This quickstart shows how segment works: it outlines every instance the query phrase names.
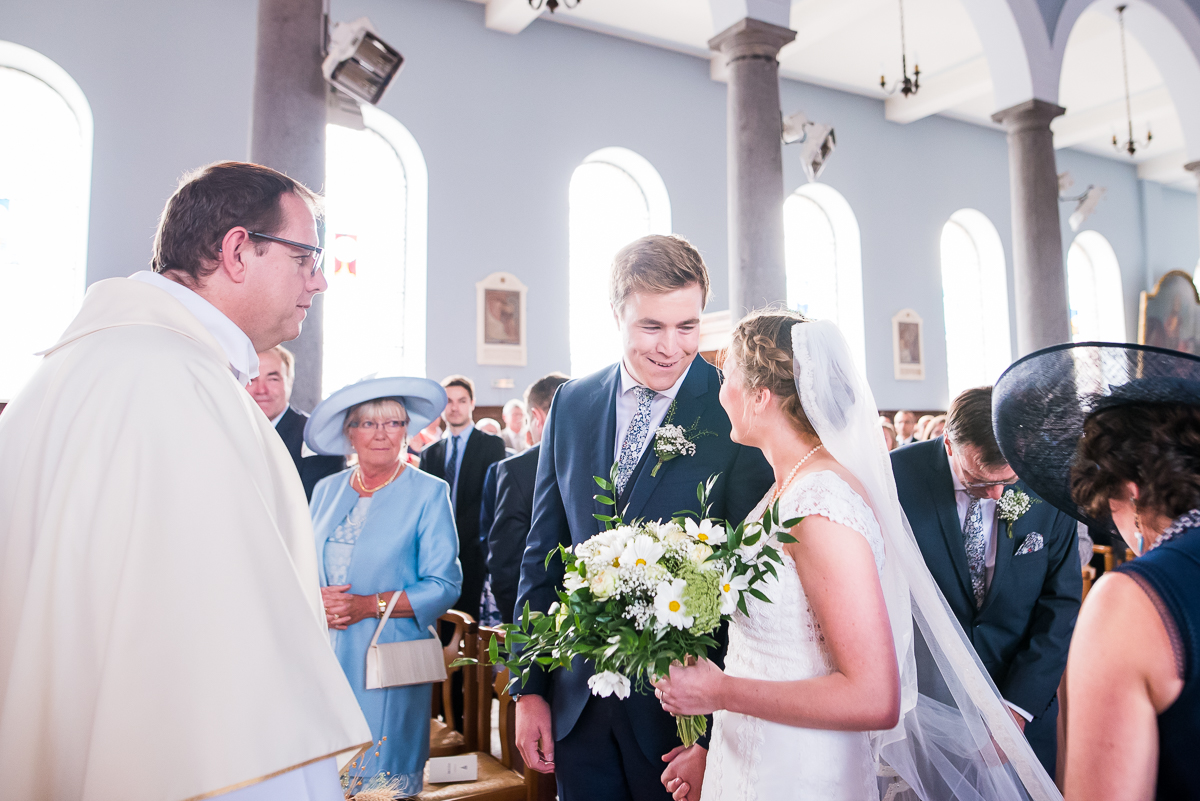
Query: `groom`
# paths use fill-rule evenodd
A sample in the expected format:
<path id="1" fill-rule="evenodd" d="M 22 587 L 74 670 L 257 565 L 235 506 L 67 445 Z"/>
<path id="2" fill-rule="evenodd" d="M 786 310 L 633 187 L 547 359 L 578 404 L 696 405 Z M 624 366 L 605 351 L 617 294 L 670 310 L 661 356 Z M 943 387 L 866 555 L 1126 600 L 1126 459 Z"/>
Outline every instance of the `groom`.
<path id="1" fill-rule="evenodd" d="M 719 403 L 720 373 L 698 356 L 700 318 L 709 294 L 709 276 L 700 254 L 681 237 L 647 236 L 626 246 L 615 256 L 610 283 L 610 301 L 623 343 L 623 360 L 594 374 L 563 385 L 556 394 L 544 430 L 535 486 L 533 520 L 522 564 L 517 607 L 546 612 L 562 583 L 561 561 L 544 559 L 558 545 L 579 545 L 602 528 L 592 515 L 612 512 L 593 499 L 599 490 L 592 477 L 606 477 L 617 463 L 617 506 L 624 519 L 666 520 L 682 510 L 696 509 L 696 487 L 712 475 L 721 474 L 711 493 L 712 516 L 739 523 L 767 491 L 774 477 L 761 452 L 730 441 L 730 421 Z M 561 801 L 617 801 L 670 798 L 660 782 L 664 756 L 679 744 L 675 724 L 651 693 L 634 693 L 627 699 L 591 696 L 587 683 L 592 667 L 579 659 L 570 671 L 533 674 L 517 692 L 516 740 L 526 764 L 542 772 L 555 771 Z M 654 470 L 657 460 L 653 444 L 657 427 L 667 422 L 683 427 L 696 448 L 693 456 L 678 456 Z M 674 759 L 669 770 L 687 777 L 697 797 L 706 753 L 699 743 Z"/>

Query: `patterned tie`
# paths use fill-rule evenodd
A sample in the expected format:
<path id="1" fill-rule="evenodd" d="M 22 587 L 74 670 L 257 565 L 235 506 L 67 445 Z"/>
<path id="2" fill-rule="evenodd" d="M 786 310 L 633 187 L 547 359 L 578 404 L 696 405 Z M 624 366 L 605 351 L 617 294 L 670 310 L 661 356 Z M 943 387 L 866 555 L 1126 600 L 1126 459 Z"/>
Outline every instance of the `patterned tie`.
<path id="1" fill-rule="evenodd" d="M 640 386 L 634 388 L 638 404 L 635 414 L 630 423 L 619 453 L 617 480 L 616 484 L 618 496 L 622 493 L 640 458 L 643 444 L 649 431 L 651 414 L 651 403 L 656 393 L 648 388 Z"/>
<path id="2" fill-rule="evenodd" d="M 985 580 L 985 545 L 983 533 L 983 516 L 980 499 L 971 498 L 967 510 L 963 534 L 966 554 L 977 610 L 982 607 L 986 593 Z"/>
<path id="3" fill-rule="evenodd" d="M 452 437 L 452 450 L 447 464 L 445 468 L 445 479 L 450 486 L 452 497 L 456 497 L 456 477 L 459 446 L 459 436 L 456 435 Z"/>

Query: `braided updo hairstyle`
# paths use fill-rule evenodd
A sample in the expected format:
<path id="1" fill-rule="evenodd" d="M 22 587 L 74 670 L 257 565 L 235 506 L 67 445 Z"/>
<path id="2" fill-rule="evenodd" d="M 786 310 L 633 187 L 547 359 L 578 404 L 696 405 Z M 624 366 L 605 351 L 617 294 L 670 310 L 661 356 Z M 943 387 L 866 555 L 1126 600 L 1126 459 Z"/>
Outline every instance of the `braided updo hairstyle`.
<path id="1" fill-rule="evenodd" d="M 800 322 L 810 322 L 803 315 L 787 310 L 763 310 L 751 313 L 740 322 L 733 333 L 727 355 L 740 369 L 747 390 L 767 389 L 780 400 L 781 409 L 796 432 L 815 438 L 816 433 L 805 413 L 796 387 L 793 370 L 792 326 Z"/>

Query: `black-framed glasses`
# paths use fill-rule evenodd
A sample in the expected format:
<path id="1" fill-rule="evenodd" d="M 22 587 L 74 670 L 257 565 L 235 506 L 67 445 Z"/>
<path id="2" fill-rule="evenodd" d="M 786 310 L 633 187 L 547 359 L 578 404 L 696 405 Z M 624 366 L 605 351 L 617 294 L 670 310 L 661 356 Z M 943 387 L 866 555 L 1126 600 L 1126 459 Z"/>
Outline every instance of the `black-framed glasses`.
<path id="1" fill-rule="evenodd" d="M 315 276 L 322 266 L 324 253 L 324 248 L 294 241 L 274 236 L 251 231 L 247 231 L 248 236 L 280 243 L 307 251 L 312 254 L 313 264 L 310 274 L 310 278 Z"/>

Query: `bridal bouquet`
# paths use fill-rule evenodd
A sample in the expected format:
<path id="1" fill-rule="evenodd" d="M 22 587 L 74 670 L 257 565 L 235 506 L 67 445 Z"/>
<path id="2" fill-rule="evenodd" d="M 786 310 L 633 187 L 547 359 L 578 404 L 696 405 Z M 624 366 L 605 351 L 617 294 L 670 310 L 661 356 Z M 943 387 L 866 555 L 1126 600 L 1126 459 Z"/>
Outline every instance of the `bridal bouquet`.
<path id="1" fill-rule="evenodd" d="M 670 521 L 624 523 L 617 514 L 596 516 L 605 529 L 573 549 L 561 546 L 547 555 L 546 563 L 557 556 L 564 561 L 564 581 L 557 600 L 545 615 L 524 607 L 519 624 L 505 625 L 505 646 L 491 642 L 490 660 L 507 668 L 523 682 L 536 666 L 548 670 L 571 667 L 572 660 L 579 656 L 594 663 L 595 673 L 587 682 L 594 695 L 628 697 L 635 682 L 640 691 L 652 677 L 665 675 L 673 662 L 703 657 L 718 644 L 712 635 L 737 609 L 746 614 L 746 595 L 769 601 L 759 586 L 783 561 L 774 542 L 795 542 L 788 532 L 800 519 L 779 522 L 777 502 L 758 522 L 731 527 L 709 517 L 708 497 L 717 475 L 697 487 L 700 513 L 684 512 Z M 684 746 L 691 746 L 707 730 L 705 716 L 679 716 L 676 724 Z M 616 467 L 608 480 L 594 478 L 602 491 L 613 492 Z M 616 507 L 612 496 L 595 495 L 602 504 Z"/>

